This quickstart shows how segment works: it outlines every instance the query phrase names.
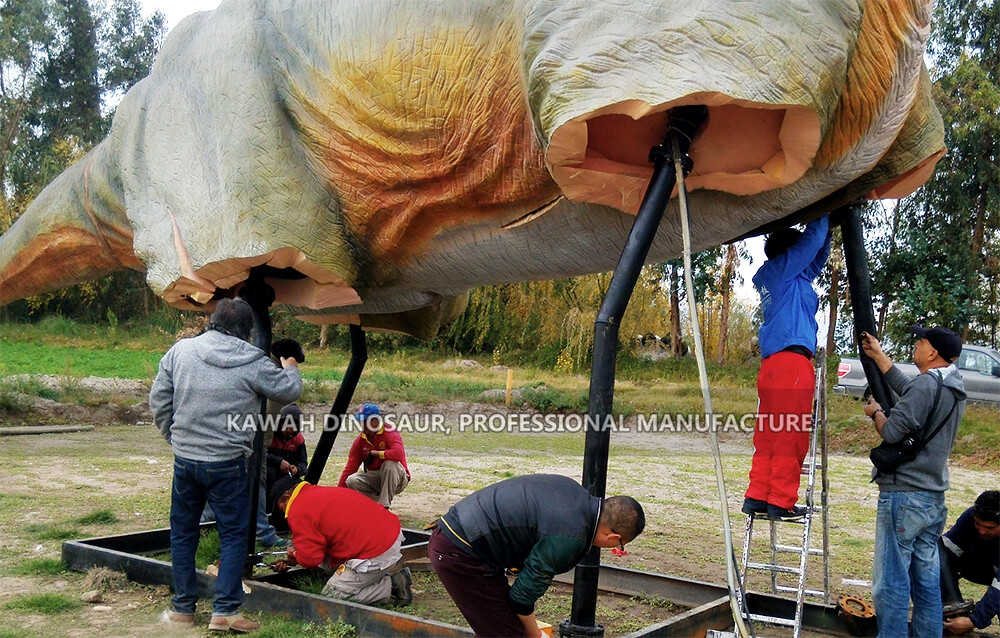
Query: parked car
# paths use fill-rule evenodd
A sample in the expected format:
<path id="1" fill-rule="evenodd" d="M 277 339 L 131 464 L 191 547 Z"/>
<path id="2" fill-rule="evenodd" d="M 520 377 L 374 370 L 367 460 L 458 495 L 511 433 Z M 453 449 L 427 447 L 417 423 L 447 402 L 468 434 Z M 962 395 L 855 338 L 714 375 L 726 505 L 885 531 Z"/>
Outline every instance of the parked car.
<path id="1" fill-rule="evenodd" d="M 969 344 L 964 347 L 956 363 L 964 380 L 965 388 L 970 400 L 995 403 L 1000 403 L 1000 352 L 989 347 Z M 861 398 L 866 393 L 868 383 L 859 359 L 842 358 L 838 368 L 838 380 L 833 392 Z M 909 377 L 915 377 L 920 371 L 911 363 L 896 363 L 897 367 Z"/>

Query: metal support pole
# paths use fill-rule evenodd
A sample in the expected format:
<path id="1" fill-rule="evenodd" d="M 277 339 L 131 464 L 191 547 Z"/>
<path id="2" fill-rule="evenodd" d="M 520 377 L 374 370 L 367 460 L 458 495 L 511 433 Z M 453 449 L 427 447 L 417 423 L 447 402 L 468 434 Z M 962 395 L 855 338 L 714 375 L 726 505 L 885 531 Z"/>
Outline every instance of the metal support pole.
<path id="1" fill-rule="evenodd" d="M 676 182 L 676 176 L 669 143 L 672 136 L 677 136 L 685 158 L 691 140 L 708 113 L 704 106 L 674 108 L 670 113 L 670 130 L 664 143 L 651 148 L 649 159 L 654 165 L 654 172 L 596 319 L 582 485 L 594 495 L 603 498 L 605 494 L 610 438 L 610 430 L 606 422 L 611 416 L 613 400 L 616 356 L 620 323 Z M 575 569 L 571 618 L 562 622 L 559 627 L 560 635 L 565 638 L 604 636 L 604 627 L 596 622 L 597 589 L 600 566 L 600 549 L 594 546 Z"/>
<path id="2" fill-rule="evenodd" d="M 252 343 L 268 354 L 272 340 L 272 327 L 269 310 L 275 298 L 273 289 L 252 272 L 250 277 L 238 293 L 239 297 L 247 301 L 253 311 L 254 323 L 252 334 Z M 259 493 L 264 465 L 261 460 L 263 453 L 263 432 L 259 424 L 255 430 L 252 453 L 249 464 L 250 505 L 245 569 L 246 575 L 252 575 L 253 567 L 257 561 L 256 548 L 256 530 L 257 516 L 260 503 Z M 261 396 L 260 413 L 263 419 L 267 413 L 267 399 Z"/>
<path id="3" fill-rule="evenodd" d="M 341 420 L 346 414 L 367 360 L 367 346 L 365 333 L 359 325 L 350 324 L 349 329 L 351 348 L 351 358 L 329 414 L 324 423 L 323 430 L 307 469 L 305 480 L 312 484 L 318 484 L 342 424 Z"/>
<path id="4" fill-rule="evenodd" d="M 856 204 L 842 209 L 837 213 L 842 214 L 841 228 L 849 288 L 855 328 L 854 336 L 858 343 L 859 358 L 873 395 L 882 407 L 886 409 L 891 408 L 895 401 L 881 372 L 873 360 L 865 354 L 860 345 L 860 334 L 864 331 L 878 338 L 872 300 L 871 281 L 864 242 L 864 234 L 861 211 Z"/>

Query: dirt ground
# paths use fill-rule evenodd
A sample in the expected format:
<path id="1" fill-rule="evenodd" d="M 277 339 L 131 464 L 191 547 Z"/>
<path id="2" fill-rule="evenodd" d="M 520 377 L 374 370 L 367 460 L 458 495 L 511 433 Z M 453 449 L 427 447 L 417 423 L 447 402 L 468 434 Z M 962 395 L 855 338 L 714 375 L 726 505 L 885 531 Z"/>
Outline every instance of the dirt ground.
<path id="1" fill-rule="evenodd" d="M 136 425 L 103 425 L 90 432 L 0 438 L 0 531 L 5 541 L 0 547 L 0 636 L 136 636 L 163 635 L 156 618 L 169 599 L 166 589 L 127 585 L 109 592 L 104 603 L 46 615 L 13 610 L 6 607 L 24 594 L 55 593 L 76 601 L 84 590 L 84 574 L 31 572 L 38 559 L 58 559 L 61 538 L 102 535 L 167 526 L 172 465 L 171 451 L 142 413 Z M 607 493 L 634 495 L 647 512 L 647 531 L 629 547 L 628 556 L 615 557 L 605 552 L 606 563 L 718 583 L 725 582 L 717 491 L 707 434 L 636 431 L 613 432 Z M 392 506 L 406 527 L 421 527 L 471 491 L 506 477 L 533 472 L 558 473 L 580 479 L 583 433 L 477 432 L 458 428 L 462 415 L 504 413 L 493 404 L 455 403 L 431 405 L 382 404 L 383 411 L 399 414 L 442 415 L 452 432 L 403 432 L 413 481 Z M 877 490 L 868 483 L 868 459 L 838 454 L 830 459 L 830 528 L 833 592 L 870 596 L 870 592 L 844 580 L 870 580 Z M 727 433 L 722 437 L 729 510 L 733 518 L 735 544 L 742 547 L 742 517 L 738 515 L 751 454 L 749 436 Z M 624 633 L 681 611 L 658 601 L 610 597 L 598 613 Z M 948 496 L 949 521 L 953 521 L 981 490 L 1000 484 L 1000 471 L 953 468 Z M 461 620 L 451 602 L 424 576 L 418 577 L 418 612 L 456 624 Z M 568 594 L 558 585 L 540 603 L 539 617 L 556 625 L 568 611 Z M 352 437 L 341 433 L 321 482 L 336 484 Z M 113 522 L 81 522 L 76 519 L 101 510 L 111 510 Z M 304 433 L 311 453 L 320 431 Z M 305 405 L 304 412 L 322 414 L 329 406 Z M 810 581 L 817 586 L 818 564 L 812 565 Z M 764 590 L 766 582 L 759 579 L 751 588 Z M 978 598 L 983 592 L 974 588 L 965 593 Z"/>

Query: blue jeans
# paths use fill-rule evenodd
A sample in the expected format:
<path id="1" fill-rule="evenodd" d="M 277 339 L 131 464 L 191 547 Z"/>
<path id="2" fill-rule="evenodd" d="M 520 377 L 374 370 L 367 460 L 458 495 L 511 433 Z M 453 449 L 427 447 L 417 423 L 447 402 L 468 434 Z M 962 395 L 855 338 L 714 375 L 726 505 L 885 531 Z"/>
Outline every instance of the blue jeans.
<path id="1" fill-rule="evenodd" d="M 947 513 L 942 492 L 913 491 L 882 491 L 878 500 L 873 578 L 873 597 L 878 623 L 878 638 L 940 638 L 942 634 L 942 602 L 940 588 L 940 567 L 937 541 L 943 529 Z M 913 601 L 913 624 L 908 624 L 910 597 Z"/>
<path id="2" fill-rule="evenodd" d="M 266 544 L 272 544 L 279 538 L 276 529 L 270 524 L 266 510 L 266 495 L 263 481 L 261 481 L 259 495 L 259 503 L 256 524 L 256 536 L 257 540 Z M 216 518 L 211 506 L 207 504 L 200 517 L 200 523 L 207 523 L 214 522 Z"/>
<path id="3" fill-rule="evenodd" d="M 194 612 L 199 593 L 195 569 L 195 555 L 200 535 L 199 521 L 207 500 L 215 512 L 221 547 L 219 574 L 216 582 L 213 615 L 226 616 L 236 614 L 243 600 L 242 572 L 246 550 L 249 502 L 247 462 L 243 457 L 219 462 L 202 462 L 175 457 L 170 517 L 171 549 L 174 592 L 172 603 L 174 611 L 187 614 Z"/>

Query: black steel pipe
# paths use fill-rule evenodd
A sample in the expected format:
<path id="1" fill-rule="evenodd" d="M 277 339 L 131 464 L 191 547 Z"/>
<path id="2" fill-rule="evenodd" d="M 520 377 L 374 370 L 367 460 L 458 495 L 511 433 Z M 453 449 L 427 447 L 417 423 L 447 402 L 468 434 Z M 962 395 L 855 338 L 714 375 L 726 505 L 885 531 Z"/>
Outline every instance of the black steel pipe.
<path id="1" fill-rule="evenodd" d="M 254 321 L 251 342 L 257 347 L 269 354 L 272 338 L 272 324 L 268 309 L 275 300 L 275 292 L 252 270 L 250 277 L 238 293 L 238 297 L 244 299 L 252 309 Z M 252 454 L 249 460 L 250 502 L 247 547 L 244 570 L 247 575 L 252 575 L 254 565 L 257 561 L 256 546 L 256 526 L 260 501 L 260 488 L 265 465 L 262 461 L 263 449 L 263 430 L 258 422 L 255 429 Z M 267 415 L 267 397 L 261 397 L 260 408 L 261 424 Z"/>
<path id="2" fill-rule="evenodd" d="M 872 359 L 866 355 L 861 347 L 861 333 L 866 332 L 878 338 L 877 328 L 872 300 L 871 281 L 864 242 L 864 234 L 861 209 L 856 205 L 843 208 L 833 214 L 834 218 L 841 216 L 841 229 L 851 303 L 854 319 L 854 338 L 858 344 L 859 358 L 872 393 L 881 406 L 887 410 L 894 405 L 895 399 L 882 373 Z"/>
<path id="3" fill-rule="evenodd" d="M 367 345 L 365 331 L 358 325 L 350 324 L 349 328 L 351 351 L 351 358 L 329 414 L 324 422 L 323 430 L 307 469 L 305 480 L 312 484 L 318 484 L 342 424 L 341 419 L 345 417 L 367 360 Z"/>
<path id="4" fill-rule="evenodd" d="M 671 126 L 666 141 L 650 150 L 650 160 L 654 165 L 653 174 L 595 321 L 594 342 L 582 484 L 592 494 L 602 499 L 605 495 L 611 429 L 607 426 L 612 414 L 616 358 L 620 323 L 676 182 L 676 177 L 670 143 L 671 136 L 677 136 L 686 161 L 691 140 L 708 113 L 704 106 L 674 108 L 670 113 Z M 600 549 L 595 546 L 575 568 L 571 618 L 560 623 L 559 632 L 565 638 L 603 636 L 604 627 L 596 622 L 596 609 L 600 568 Z"/>

